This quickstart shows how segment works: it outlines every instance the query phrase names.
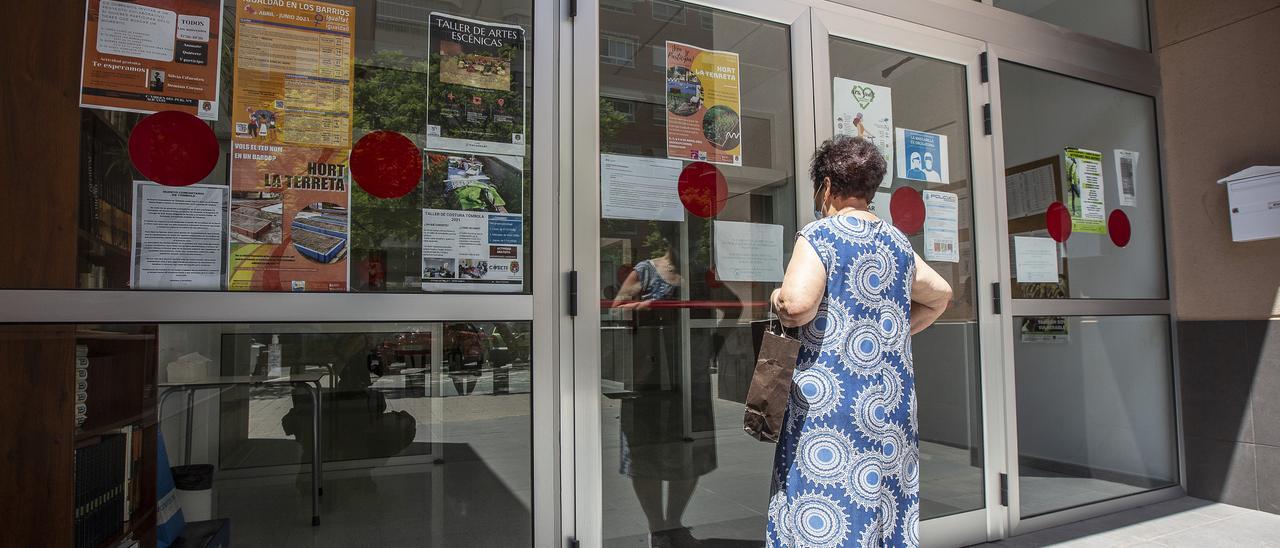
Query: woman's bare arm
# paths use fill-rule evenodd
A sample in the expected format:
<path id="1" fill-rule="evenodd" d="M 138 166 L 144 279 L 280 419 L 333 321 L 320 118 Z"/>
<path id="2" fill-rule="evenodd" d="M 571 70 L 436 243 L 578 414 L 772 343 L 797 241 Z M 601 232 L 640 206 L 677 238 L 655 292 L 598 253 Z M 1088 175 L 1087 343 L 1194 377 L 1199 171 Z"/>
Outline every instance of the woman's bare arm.
<path id="1" fill-rule="evenodd" d="M 948 283 L 917 254 L 915 254 L 915 276 L 912 287 L 911 301 L 910 332 L 913 335 L 922 331 L 936 321 L 946 309 L 952 297 L 952 289 Z"/>
<path id="2" fill-rule="evenodd" d="M 633 270 L 627 276 L 615 297 L 612 304 L 613 308 L 622 309 L 636 308 L 639 303 L 630 301 L 638 298 L 639 294 L 642 289 L 639 274 Z"/>
<path id="3" fill-rule="evenodd" d="M 771 302 L 784 327 L 793 327 L 806 324 L 814 319 L 826 289 L 827 273 L 818 254 L 806 239 L 798 238 L 781 287 L 774 291 L 771 297 Z"/>

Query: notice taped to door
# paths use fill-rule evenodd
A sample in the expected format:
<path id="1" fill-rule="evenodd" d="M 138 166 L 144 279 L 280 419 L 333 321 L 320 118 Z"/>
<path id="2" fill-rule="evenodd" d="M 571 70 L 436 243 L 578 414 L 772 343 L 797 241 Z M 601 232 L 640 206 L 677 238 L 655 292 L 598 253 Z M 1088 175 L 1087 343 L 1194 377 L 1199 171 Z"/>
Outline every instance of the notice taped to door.
<path id="1" fill-rule="evenodd" d="M 709 50 L 676 42 L 666 41 L 666 83 L 665 98 L 667 114 L 666 131 L 668 158 L 742 166 L 742 130 L 739 55 L 733 52 Z"/>
<path id="2" fill-rule="evenodd" d="M 206 120 L 218 120 L 219 75 L 222 20 L 222 0 L 87 0 L 81 71 L 80 107 L 147 113 L 168 110 L 187 112 Z"/>

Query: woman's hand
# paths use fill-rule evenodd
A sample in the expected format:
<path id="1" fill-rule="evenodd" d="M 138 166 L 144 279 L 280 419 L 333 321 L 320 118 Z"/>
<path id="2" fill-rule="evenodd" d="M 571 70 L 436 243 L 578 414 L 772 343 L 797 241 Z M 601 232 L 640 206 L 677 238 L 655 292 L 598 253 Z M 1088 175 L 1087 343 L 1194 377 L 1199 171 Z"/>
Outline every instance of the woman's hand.
<path id="1" fill-rule="evenodd" d="M 947 307 L 952 297 L 952 289 L 948 283 L 917 254 L 915 254 L 915 276 L 912 286 L 911 300 L 910 333 L 914 335 L 928 327 L 938 319 Z"/>

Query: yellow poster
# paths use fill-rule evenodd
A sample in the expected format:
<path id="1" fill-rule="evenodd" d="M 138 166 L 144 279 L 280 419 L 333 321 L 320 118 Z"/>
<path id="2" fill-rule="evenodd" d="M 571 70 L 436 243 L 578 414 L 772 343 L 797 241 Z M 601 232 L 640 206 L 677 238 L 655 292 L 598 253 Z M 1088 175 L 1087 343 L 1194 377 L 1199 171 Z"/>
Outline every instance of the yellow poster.
<path id="1" fill-rule="evenodd" d="M 674 159 L 703 161 L 738 166 L 742 165 L 742 132 L 739 58 L 735 52 L 708 50 L 685 44 L 668 41 L 666 45 L 666 62 L 667 156 Z"/>
<path id="2" fill-rule="evenodd" d="M 236 45 L 233 87 L 230 226 L 230 263 L 228 289 L 270 291 L 346 291 L 348 285 L 349 213 L 348 161 L 351 142 L 354 10 L 350 7 L 302 0 L 236 0 Z"/>

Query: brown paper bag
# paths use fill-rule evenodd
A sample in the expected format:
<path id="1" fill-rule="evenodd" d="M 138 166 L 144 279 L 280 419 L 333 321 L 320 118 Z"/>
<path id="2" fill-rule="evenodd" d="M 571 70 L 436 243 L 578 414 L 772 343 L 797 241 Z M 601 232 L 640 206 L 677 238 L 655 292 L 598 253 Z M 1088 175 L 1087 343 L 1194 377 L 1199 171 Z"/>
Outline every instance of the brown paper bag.
<path id="1" fill-rule="evenodd" d="M 753 437 L 761 441 L 776 443 L 780 434 L 791 391 L 792 379 L 801 344 L 799 340 L 787 334 L 777 319 L 752 322 L 753 336 L 757 359 L 755 369 L 747 396 L 744 417 L 744 430 Z"/>

